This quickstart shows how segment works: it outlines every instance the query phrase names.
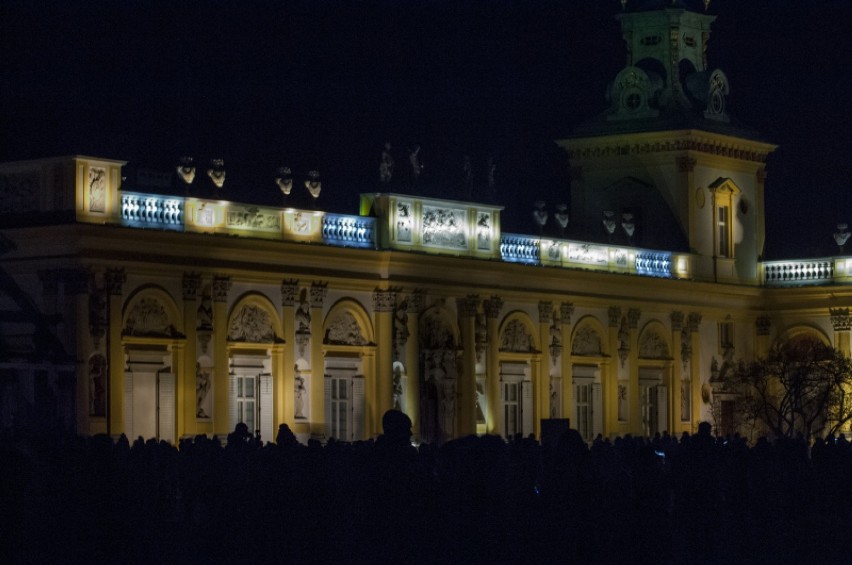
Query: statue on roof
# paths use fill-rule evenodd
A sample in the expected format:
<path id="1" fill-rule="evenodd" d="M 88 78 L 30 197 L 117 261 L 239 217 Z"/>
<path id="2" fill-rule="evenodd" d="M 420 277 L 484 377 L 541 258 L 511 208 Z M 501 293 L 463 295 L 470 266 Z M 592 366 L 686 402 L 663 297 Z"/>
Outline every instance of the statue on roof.
<path id="1" fill-rule="evenodd" d="M 380 182 L 383 184 L 388 184 L 392 179 L 395 162 L 390 152 L 391 148 L 391 144 L 386 142 L 381 155 L 381 160 L 379 168 Z"/>

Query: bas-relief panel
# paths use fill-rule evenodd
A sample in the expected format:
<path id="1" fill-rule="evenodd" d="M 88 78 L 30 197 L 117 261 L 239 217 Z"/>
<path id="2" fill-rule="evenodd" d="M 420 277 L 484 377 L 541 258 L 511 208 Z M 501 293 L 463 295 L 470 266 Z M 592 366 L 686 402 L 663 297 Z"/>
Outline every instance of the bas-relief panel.
<path id="1" fill-rule="evenodd" d="M 477 249 L 480 250 L 486 251 L 491 249 L 492 239 L 492 216 L 490 213 L 482 212 L 477 212 Z"/>
<path id="2" fill-rule="evenodd" d="M 429 246 L 458 249 L 467 249 L 466 225 L 466 211 L 462 209 L 457 209 L 428 206 L 423 206 L 422 231 L 422 241 L 424 245 Z"/>
<path id="3" fill-rule="evenodd" d="M 363 336 L 360 326 L 354 316 L 349 312 L 342 312 L 329 324 L 325 336 L 325 343 L 333 345 L 366 345 L 367 341 Z"/>
<path id="4" fill-rule="evenodd" d="M 519 320 L 513 320 L 507 324 L 503 333 L 500 348 L 502 351 L 513 352 L 529 352 L 534 351 L 534 342 L 532 337 L 523 323 Z"/>
<path id="5" fill-rule="evenodd" d="M 577 330 L 572 345 L 572 354 L 576 355 L 597 356 L 602 355 L 601 337 L 592 327 L 584 326 Z"/>
<path id="6" fill-rule="evenodd" d="M 257 231 L 267 231 L 276 232 L 281 230 L 281 217 L 279 211 L 271 209 L 265 209 L 254 206 L 236 206 L 232 205 L 228 207 L 226 215 L 226 225 L 228 228 Z"/>
<path id="7" fill-rule="evenodd" d="M 412 224 L 413 218 L 412 203 L 409 201 L 397 201 L 396 206 L 396 241 L 407 243 L 412 243 L 412 232 L 413 228 Z"/>
<path id="8" fill-rule="evenodd" d="M 667 359 L 670 357 L 667 343 L 655 330 L 649 330 L 643 333 L 640 339 L 639 348 L 639 357 L 649 359 Z"/>
<path id="9" fill-rule="evenodd" d="M 260 307 L 253 305 L 244 305 L 240 309 L 232 318 L 228 330 L 228 340 L 233 341 L 238 341 L 250 343 L 266 343 L 275 341 L 275 335 L 271 319 L 268 313 Z"/>
<path id="10" fill-rule="evenodd" d="M 89 212 L 101 212 L 105 212 L 106 188 L 107 174 L 105 169 L 101 167 L 89 167 L 87 184 L 88 188 L 89 208 Z"/>
<path id="11" fill-rule="evenodd" d="M 145 336 L 176 337 L 178 333 L 162 303 L 155 297 L 148 296 L 140 299 L 135 303 L 127 318 L 124 333 L 129 336 Z"/>

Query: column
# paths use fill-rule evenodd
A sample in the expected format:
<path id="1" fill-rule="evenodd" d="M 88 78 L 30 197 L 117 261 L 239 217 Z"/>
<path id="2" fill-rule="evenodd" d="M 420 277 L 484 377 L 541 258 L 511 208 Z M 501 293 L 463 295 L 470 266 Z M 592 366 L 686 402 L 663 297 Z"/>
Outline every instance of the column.
<path id="1" fill-rule="evenodd" d="M 419 315 L 423 308 L 425 297 L 422 291 L 417 290 L 408 297 L 408 331 L 409 335 L 403 357 L 408 379 L 407 384 L 405 405 L 407 415 L 412 419 L 412 436 L 418 442 L 420 438 L 420 396 L 419 335 Z"/>
<path id="2" fill-rule="evenodd" d="M 628 310 L 626 322 L 627 322 L 628 342 L 627 348 L 629 349 L 628 360 L 628 378 L 629 420 L 630 424 L 629 428 L 633 434 L 641 436 L 643 433 L 643 428 L 641 404 L 641 395 L 639 377 L 639 365 L 638 360 L 639 356 L 638 329 L 638 324 L 641 314 L 640 310 L 632 308 Z"/>
<path id="3" fill-rule="evenodd" d="M 295 306 L 298 293 L 298 280 L 292 279 L 282 280 L 281 287 L 281 313 L 283 346 L 280 351 L 281 365 L 279 381 L 275 383 L 277 387 L 275 412 L 277 424 L 286 423 L 295 434 L 295 415 L 294 410 L 295 392 Z"/>
<path id="4" fill-rule="evenodd" d="M 835 333 L 834 338 L 834 347 L 846 357 L 850 357 L 850 329 L 852 329 L 852 319 L 849 308 L 830 308 L 829 310 L 832 325 Z"/>
<path id="5" fill-rule="evenodd" d="M 540 301 L 538 305 L 539 321 L 539 335 L 542 351 L 542 360 L 539 364 L 538 381 L 533 383 L 536 402 L 536 412 L 535 425 L 537 437 L 541 438 L 540 429 L 540 419 L 550 418 L 550 385 L 551 381 L 550 368 L 550 346 L 550 329 L 553 322 L 553 303 L 549 301 Z"/>
<path id="6" fill-rule="evenodd" d="M 107 269 L 105 276 L 105 284 L 108 296 L 107 310 L 108 314 L 107 349 L 107 357 L 109 369 L 109 387 L 108 391 L 109 399 L 107 419 L 107 433 L 116 438 L 125 432 L 124 427 L 124 375 L 125 369 L 124 354 L 121 339 L 123 321 L 122 316 L 123 301 L 122 296 L 123 286 L 126 281 L 126 275 L 123 268 Z"/>
<path id="7" fill-rule="evenodd" d="M 456 407 L 458 427 L 456 437 L 462 437 L 476 433 L 476 416 L 475 412 L 476 400 L 476 366 L 475 319 L 480 298 L 476 295 L 468 295 L 466 298 L 457 298 L 457 306 L 459 314 L 459 324 L 463 351 L 462 356 L 461 370 L 458 375 Z"/>
<path id="8" fill-rule="evenodd" d="M 385 412 L 393 407 L 393 373 L 392 369 L 394 345 L 393 315 L 396 299 L 396 291 L 388 289 L 376 289 L 373 294 L 374 325 L 376 344 L 376 352 L 374 382 L 373 389 L 376 393 L 368 396 L 367 413 L 373 407 L 372 414 L 368 418 L 369 426 L 378 433 L 382 433 L 381 420 Z"/>
<path id="9" fill-rule="evenodd" d="M 212 289 L 213 311 L 213 360 L 214 364 L 213 381 L 213 412 L 214 434 L 223 439 L 232 431 L 232 424 L 229 420 L 229 404 L 230 400 L 229 379 L 229 367 L 227 347 L 228 305 L 228 296 L 232 283 L 229 276 L 221 275 L 215 275 L 213 281 Z"/>
<path id="10" fill-rule="evenodd" d="M 701 404 L 701 387 L 699 375 L 700 345 L 700 336 L 698 331 L 702 318 L 702 314 L 695 312 L 689 312 L 687 319 L 687 324 L 690 336 L 691 350 L 691 356 L 689 364 L 691 392 L 691 405 L 693 408 L 691 416 L 692 423 L 689 432 L 693 433 L 697 432 L 700 415 L 698 408 Z"/>
<path id="11" fill-rule="evenodd" d="M 325 299 L 327 295 L 327 283 L 313 282 L 310 289 L 310 356 L 311 370 L 310 393 L 311 415 L 310 433 L 312 437 L 324 437 L 326 417 L 324 411 L 324 376 L 323 337 L 323 308 Z"/>
<path id="12" fill-rule="evenodd" d="M 503 428 L 500 395 L 499 334 L 499 318 L 504 304 L 502 298 L 493 295 L 484 301 L 486 317 L 487 348 L 486 391 L 486 429 L 488 434 L 495 435 L 502 435 Z"/>
<path id="13" fill-rule="evenodd" d="M 562 393 L 562 414 L 563 418 L 571 418 L 573 413 L 574 401 L 574 393 L 573 378 L 570 361 L 571 357 L 571 353 L 572 317 L 575 309 L 573 303 L 569 302 L 562 302 L 560 306 L 560 314 L 561 332 L 563 343 L 563 349 L 561 357 Z M 575 426 L 576 422 L 571 421 L 570 425 Z"/>
<path id="14" fill-rule="evenodd" d="M 183 436 L 187 435 L 191 436 L 197 433 L 196 420 L 197 407 L 196 386 L 197 340 L 197 304 L 198 292 L 201 286 L 201 275 L 192 271 L 183 273 L 182 286 L 184 330 L 186 337 L 185 349 L 183 353 L 183 364 L 176 371 L 176 401 L 177 410 L 176 419 L 178 440 Z"/>

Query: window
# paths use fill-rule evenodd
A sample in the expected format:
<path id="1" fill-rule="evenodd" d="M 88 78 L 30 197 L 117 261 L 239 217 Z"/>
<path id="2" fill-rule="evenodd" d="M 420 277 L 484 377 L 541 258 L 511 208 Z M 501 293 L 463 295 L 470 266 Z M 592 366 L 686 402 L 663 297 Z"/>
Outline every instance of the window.
<path id="1" fill-rule="evenodd" d="M 252 434 L 257 428 L 257 408 L 256 385 L 256 376 L 236 376 L 237 392 L 236 402 L 237 414 L 237 422 L 245 423 L 248 429 Z"/>
<path id="2" fill-rule="evenodd" d="M 718 245 L 717 254 L 720 257 L 731 257 L 730 240 L 730 224 L 729 215 L 730 209 L 726 206 L 720 206 L 717 210 Z"/>
<path id="3" fill-rule="evenodd" d="M 521 431 L 520 422 L 520 382 L 508 382 L 503 384 L 504 402 L 504 436 L 509 439 Z"/>
<path id="4" fill-rule="evenodd" d="M 350 400 L 350 394 L 351 380 L 347 378 L 332 377 L 331 382 L 331 436 L 346 441 L 350 440 L 350 415 L 351 411 Z"/>
<path id="5" fill-rule="evenodd" d="M 718 327 L 719 343 L 719 351 L 724 352 L 734 347 L 733 322 L 729 320 L 726 320 L 719 323 Z"/>

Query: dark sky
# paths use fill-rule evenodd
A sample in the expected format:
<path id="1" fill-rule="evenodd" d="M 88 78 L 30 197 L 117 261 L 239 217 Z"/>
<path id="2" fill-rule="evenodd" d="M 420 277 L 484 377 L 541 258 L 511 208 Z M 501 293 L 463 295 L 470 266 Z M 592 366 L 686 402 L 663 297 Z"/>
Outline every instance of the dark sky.
<path id="1" fill-rule="evenodd" d="M 624 47 L 614 15 L 621 10 L 618 0 L 440 1 L 296 1 L 2 0 L 0 7 L 0 161 L 70 154 L 86 154 L 126 160 L 133 165 L 171 167 L 180 155 L 193 155 L 200 164 L 213 157 L 224 157 L 228 174 L 225 197 L 234 200 L 280 202 L 272 180 L 279 165 L 293 167 L 296 178 L 315 167 L 323 173 L 323 207 L 355 213 L 358 193 L 376 190 L 379 154 L 385 140 L 392 143 L 399 173 L 408 148 L 420 145 L 425 167 L 419 192 L 434 196 L 488 200 L 483 171 L 488 154 L 498 160 L 497 202 L 508 206 L 504 226 L 532 234 L 531 201 L 542 197 L 551 205 L 565 200 L 567 159 L 552 141 L 570 134 L 573 126 L 605 109 L 604 89 L 624 63 Z M 767 257 L 824 256 L 836 252 L 831 235 L 838 220 L 852 222 L 852 2 L 845 0 L 712 0 L 709 13 L 717 15 L 709 48 L 709 66 L 723 69 L 731 84 L 728 112 L 781 147 L 769 161 L 767 187 Z M 464 154 L 470 155 L 477 181 L 471 195 L 460 187 Z"/>

